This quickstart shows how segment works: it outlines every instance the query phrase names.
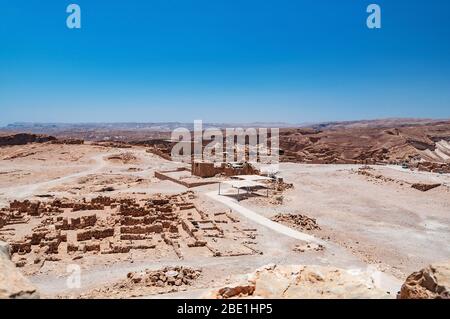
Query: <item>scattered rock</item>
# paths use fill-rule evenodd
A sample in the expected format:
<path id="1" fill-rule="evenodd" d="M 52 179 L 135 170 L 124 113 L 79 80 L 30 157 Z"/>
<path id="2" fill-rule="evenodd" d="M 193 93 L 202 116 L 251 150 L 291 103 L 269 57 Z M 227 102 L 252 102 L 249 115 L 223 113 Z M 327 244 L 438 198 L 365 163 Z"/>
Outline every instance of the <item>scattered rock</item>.
<path id="1" fill-rule="evenodd" d="M 276 214 L 272 219 L 273 221 L 281 223 L 286 225 L 292 227 L 302 230 L 320 230 L 320 228 L 315 219 L 309 217 L 305 215 L 297 214 Z"/>
<path id="2" fill-rule="evenodd" d="M 323 245 L 314 243 L 307 243 L 300 245 L 296 245 L 293 251 L 297 252 L 316 251 L 322 251 L 326 248 Z"/>
<path id="3" fill-rule="evenodd" d="M 196 279 L 200 276 L 201 272 L 202 271 L 186 267 L 166 267 L 159 270 L 151 271 L 153 270 L 147 270 L 143 272 L 134 272 L 128 273 L 127 278 L 132 284 L 141 283 L 147 286 L 155 286 L 159 287 L 174 286 L 189 285 Z"/>

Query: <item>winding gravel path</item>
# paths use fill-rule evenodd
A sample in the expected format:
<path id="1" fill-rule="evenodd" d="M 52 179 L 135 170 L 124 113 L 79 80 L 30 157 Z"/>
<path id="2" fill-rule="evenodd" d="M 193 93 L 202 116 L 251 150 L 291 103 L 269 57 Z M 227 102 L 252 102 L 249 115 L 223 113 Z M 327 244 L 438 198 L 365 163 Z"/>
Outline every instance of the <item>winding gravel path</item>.
<path id="1" fill-rule="evenodd" d="M 240 205 L 235 199 L 217 194 L 214 190 L 213 192 L 206 193 L 206 195 L 215 200 L 225 205 L 247 218 L 257 223 L 275 231 L 286 236 L 296 239 L 309 242 L 313 242 L 320 245 L 327 246 L 325 242 L 315 237 L 310 235 L 293 229 L 279 223 L 273 221 L 251 210 Z"/>

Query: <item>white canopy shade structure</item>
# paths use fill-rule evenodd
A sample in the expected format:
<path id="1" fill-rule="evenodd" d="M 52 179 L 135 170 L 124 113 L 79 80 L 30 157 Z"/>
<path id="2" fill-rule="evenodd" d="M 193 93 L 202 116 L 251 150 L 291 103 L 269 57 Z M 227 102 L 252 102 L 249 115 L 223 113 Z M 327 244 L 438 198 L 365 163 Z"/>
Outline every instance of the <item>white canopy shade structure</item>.
<path id="1" fill-rule="evenodd" d="M 241 189 L 245 189 L 247 193 L 255 190 L 262 189 L 266 189 L 267 191 L 267 198 L 268 196 L 268 186 L 262 183 L 250 180 L 240 179 L 242 180 L 234 180 L 224 181 L 219 183 L 219 190 L 218 194 L 221 195 L 221 184 L 223 183 L 229 185 L 233 188 L 237 189 L 238 191 L 237 196 L 238 194 L 238 201 L 239 199 L 240 191 Z M 251 175 L 246 175 L 249 176 L 253 176 Z M 258 175 L 253 175 L 256 176 Z"/>
<path id="2" fill-rule="evenodd" d="M 272 180 L 272 178 L 264 176 L 256 175 L 238 175 L 234 176 L 231 176 L 231 179 L 243 180 L 248 181 L 252 181 L 254 182 L 268 180 Z"/>

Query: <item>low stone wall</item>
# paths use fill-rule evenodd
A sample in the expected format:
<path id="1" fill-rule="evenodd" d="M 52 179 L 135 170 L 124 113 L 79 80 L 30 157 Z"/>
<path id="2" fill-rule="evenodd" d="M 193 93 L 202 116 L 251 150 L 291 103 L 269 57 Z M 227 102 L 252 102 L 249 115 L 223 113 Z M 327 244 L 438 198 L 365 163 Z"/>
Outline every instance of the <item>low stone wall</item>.
<path id="1" fill-rule="evenodd" d="M 180 170 L 179 168 L 178 170 L 168 171 L 164 171 L 160 172 L 156 171 L 155 173 L 155 177 L 161 180 L 168 180 L 186 187 L 189 188 L 197 187 L 206 185 L 210 184 L 214 184 L 218 182 L 214 181 L 202 181 L 187 183 L 189 182 L 182 181 L 172 177 L 168 176 L 166 173 L 176 172 Z M 182 170 L 186 170 L 184 169 L 180 169 Z"/>

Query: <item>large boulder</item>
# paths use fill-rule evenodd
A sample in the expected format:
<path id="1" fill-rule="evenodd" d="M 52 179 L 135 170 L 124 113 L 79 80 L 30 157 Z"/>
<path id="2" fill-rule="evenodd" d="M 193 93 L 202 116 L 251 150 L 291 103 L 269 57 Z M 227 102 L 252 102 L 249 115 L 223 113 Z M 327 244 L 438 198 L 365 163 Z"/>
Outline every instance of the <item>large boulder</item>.
<path id="1" fill-rule="evenodd" d="M 398 296 L 399 299 L 450 299 L 450 262 L 433 264 L 417 272 L 415 272 L 408 276 L 404 284 L 402 285 L 401 290 Z"/>
<path id="2" fill-rule="evenodd" d="M 9 245 L 0 241 L 0 299 L 4 299 L 19 298 L 23 299 L 34 298 L 39 298 L 39 295 L 36 289 L 22 274 L 15 266 L 10 259 L 10 250 Z"/>
<path id="3" fill-rule="evenodd" d="M 377 273 L 369 271 L 346 270 L 332 267 L 318 266 L 290 265 L 269 265 L 261 268 L 253 273 L 248 275 L 239 282 L 209 293 L 204 297 L 209 298 L 266 298 L 277 299 L 281 298 L 300 299 L 318 299 L 329 298 L 345 299 L 368 298 L 391 298 L 395 297 L 377 286 Z"/>

